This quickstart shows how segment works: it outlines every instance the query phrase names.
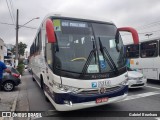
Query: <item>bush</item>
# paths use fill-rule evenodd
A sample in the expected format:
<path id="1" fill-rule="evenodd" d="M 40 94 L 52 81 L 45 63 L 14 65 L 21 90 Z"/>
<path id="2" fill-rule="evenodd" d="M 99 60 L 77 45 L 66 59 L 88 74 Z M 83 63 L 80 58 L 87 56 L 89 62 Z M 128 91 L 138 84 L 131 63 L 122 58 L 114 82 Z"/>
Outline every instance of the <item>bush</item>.
<path id="1" fill-rule="evenodd" d="M 18 72 L 22 75 L 23 75 L 24 69 L 25 68 L 24 64 L 20 63 L 17 67 Z"/>

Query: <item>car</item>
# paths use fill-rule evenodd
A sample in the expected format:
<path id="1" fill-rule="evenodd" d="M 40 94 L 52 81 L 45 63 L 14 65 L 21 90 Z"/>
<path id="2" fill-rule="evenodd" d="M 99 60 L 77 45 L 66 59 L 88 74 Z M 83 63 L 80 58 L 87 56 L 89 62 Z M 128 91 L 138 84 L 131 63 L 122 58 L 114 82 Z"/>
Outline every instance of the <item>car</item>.
<path id="1" fill-rule="evenodd" d="M 128 73 L 128 78 L 129 86 L 128 84 L 129 88 L 141 88 L 145 86 L 146 86 L 147 82 L 147 80 L 145 76 L 141 73 L 137 71 L 130 69 L 132 68 L 127 67 Z"/>
<path id="2" fill-rule="evenodd" d="M 21 78 L 20 80 L 21 76 L 20 73 L 14 68 L 11 66 L 7 66 L 7 68 L 11 70 L 11 73 L 4 72 L 3 74 L 2 83 L 2 89 L 9 92 L 9 91 L 13 91 L 16 85 L 17 87 L 21 82 Z"/>

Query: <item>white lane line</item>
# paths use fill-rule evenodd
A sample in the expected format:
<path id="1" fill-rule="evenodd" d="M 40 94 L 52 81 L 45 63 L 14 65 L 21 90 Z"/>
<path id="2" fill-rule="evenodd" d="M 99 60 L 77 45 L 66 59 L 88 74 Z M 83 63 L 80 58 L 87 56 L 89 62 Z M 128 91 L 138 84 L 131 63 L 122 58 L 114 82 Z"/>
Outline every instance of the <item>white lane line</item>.
<path id="1" fill-rule="evenodd" d="M 160 90 L 160 87 L 155 87 L 146 85 L 148 86 L 145 87 L 147 87 Z"/>
<path id="2" fill-rule="evenodd" d="M 135 99 L 146 97 L 158 94 L 160 94 L 160 91 L 156 91 L 154 92 L 150 92 L 139 94 L 127 96 L 127 98 L 121 101 L 125 101 Z"/>
<path id="3" fill-rule="evenodd" d="M 154 119 L 159 120 L 160 120 L 160 117 L 158 117 Z"/>

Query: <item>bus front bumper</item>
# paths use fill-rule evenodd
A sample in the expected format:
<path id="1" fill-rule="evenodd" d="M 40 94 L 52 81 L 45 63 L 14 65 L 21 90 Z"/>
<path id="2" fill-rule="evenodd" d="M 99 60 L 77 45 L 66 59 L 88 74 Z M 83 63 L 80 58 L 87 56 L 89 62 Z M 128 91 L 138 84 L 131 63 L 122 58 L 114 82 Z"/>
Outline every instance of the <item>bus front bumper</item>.
<path id="1" fill-rule="evenodd" d="M 124 94 L 124 95 L 116 97 L 110 98 L 109 98 L 107 102 L 98 103 L 98 104 L 94 101 L 87 102 L 81 103 L 72 104 L 72 105 L 66 104 L 60 105 L 62 104 L 56 104 L 55 107 L 57 111 L 68 111 L 81 109 L 93 107 L 104 105 L 115 102 L 120 101 L 126 98 L 127 96 L 127 94 Z"/>
<path id="2" fill-rule="evenodd" d="M 45 90 L 45 94 L 49 99 L 56 109 L 56 110 L 61 111 L 68 111 L 81 109 L 86 108 L 97 106 L 108 104 L 114 102 L 120 101 L 126 98 L 127 97 L 128 89 L 128 85 L 126 86 L 121 89 L 117 91 L 111 92 L 105 93 L 107 94 L 97 95 L 91 96 L 79 95 L 68 93 L 55 93 L 51 95 L 51 94 L 49 95 Z M 97 103 L 97 99 L 104 99 L 102 98 L 107 98 L 107 100 L 99 102 L 100 103 Z"/>

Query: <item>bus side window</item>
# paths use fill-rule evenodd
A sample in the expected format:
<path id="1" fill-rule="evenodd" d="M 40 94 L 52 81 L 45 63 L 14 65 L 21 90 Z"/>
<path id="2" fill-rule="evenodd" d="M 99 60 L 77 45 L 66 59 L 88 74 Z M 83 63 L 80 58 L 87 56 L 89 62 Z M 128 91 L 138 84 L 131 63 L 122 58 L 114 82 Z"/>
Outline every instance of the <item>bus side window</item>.
<path id="1" fill-rule="evenodd" d="M 151 57 L 157 57 L 158 55 L 158 41 L 149 41 L 151 42 L 147 42 L 141 43 L 141 48 L 140 46 L 141 52 L 140 50 L 141 53 L 140 54 L 142 58 Z"/>
<path id="2" fill-rule="evenodd" d="M 139 45 L 127 45 L 126 48 L 126 57 L 129 58 L 138 58 L 139 56 Z"/>

